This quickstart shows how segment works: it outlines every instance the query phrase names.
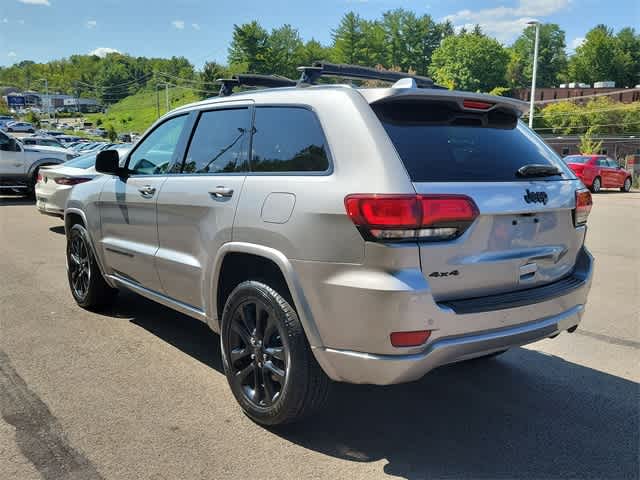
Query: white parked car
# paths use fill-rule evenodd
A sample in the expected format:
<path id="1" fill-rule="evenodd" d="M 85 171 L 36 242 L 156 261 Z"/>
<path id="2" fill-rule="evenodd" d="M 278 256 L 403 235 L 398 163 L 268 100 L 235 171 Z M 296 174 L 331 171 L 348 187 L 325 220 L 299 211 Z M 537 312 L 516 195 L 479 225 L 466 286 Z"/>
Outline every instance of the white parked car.
<path id="1" fill-rule="evenodd" d="M 11 122 L 6 124 L 5 129 L 8 132 L 20 132 L 35 133 L 35 128 L 31 123 L 25 122 Z"/>
<path id="2" fill-rule="evenodd" d="M 66 200 L 73 186 L 91 180 L 99 174 L 95 169 L 95 163 L 98 150 L 61 164 L 40 168 L 35 188 L 36 200 L 36 207 L 42 214 L 63 217 Z M 122 158 L 129 150 L 131 145 L 124 145 L 115 149 Z"/>

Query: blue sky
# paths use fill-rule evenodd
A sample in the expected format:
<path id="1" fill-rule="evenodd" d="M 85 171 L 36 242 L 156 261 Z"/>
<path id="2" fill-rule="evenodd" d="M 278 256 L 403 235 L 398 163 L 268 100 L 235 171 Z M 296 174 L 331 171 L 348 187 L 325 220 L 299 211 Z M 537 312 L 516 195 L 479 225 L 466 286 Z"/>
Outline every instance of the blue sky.
<path id="1" fill-rule="evenodd" d="M 256 20 L 269 29 L 288 23 L 298 28 L 303 39 L 315 38 L 324 43 L 330 43 L 331 32 L 345 12 L 353 10 L 366 18 L 376 18 L 384 11 L 399 7 L 410 9 L 419 14 L 428 13 L 438 21 L 449 17 L 457 26 L 480 23 L 485 31 L 507 44 L 514 40 L 529 19 L 537 18 L 545 22 L 558 23 L 566 31 L 568 50 L 574 49 L 589 28 L 600 22 L 616 28 L 640 25 L 640 2 L 633 0 L 518 0 L 501 1 L 481 0 L 412 1 L 384 0 L 262 0 L 223 1 L 217 0 L 146 1 L 142 0 L 0 0 L 0 65 L 5 66 L 24 60 L 44 61 L 97 50 L 113 49 L 136 56 L 155 56 L 162 57 L 184 55 L 199 68 L 207 59 L 225 63 L 233 25 Z"/>

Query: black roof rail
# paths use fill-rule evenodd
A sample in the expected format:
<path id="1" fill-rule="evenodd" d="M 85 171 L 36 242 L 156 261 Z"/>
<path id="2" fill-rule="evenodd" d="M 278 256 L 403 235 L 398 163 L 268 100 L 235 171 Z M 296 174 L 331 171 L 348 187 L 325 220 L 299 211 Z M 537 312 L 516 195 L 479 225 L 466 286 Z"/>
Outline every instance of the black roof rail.
<path id="1" fill-rule="evenodd" d="M 249 74 L 238 74 L 231 78 L 223 79 L 217 79 L 216 82 L 220 83 L 221 87 L 219 92 L 219 96 L 230 96 L 233 92 L 233 88 L 244 85 L 246 86 L 271 88 L 280 87 L 293 87 L 297 85 L 296 81 L 285 77 L 273 75 Z"/>
<path id="2" fill-rule="evenodd" d="M 298 82 L 298 86 L 305 85 L 313 85 L 321 76 L 328 76 L 362 80 L 378 80 L 390 82 L 394 82 L 406 78 L 410 78 L 414 80 L 418 88 L 445 88 L 435 84 L 431 78 L 415 75 L 403 72 L 398 72 L 387 70 L 379 70 L 374 68 L 345 64 L 335 64 L 322 61 L 316 61 L 310 66 L 298 67 L 298 71 L 301 71 L 301 77 Z"/>

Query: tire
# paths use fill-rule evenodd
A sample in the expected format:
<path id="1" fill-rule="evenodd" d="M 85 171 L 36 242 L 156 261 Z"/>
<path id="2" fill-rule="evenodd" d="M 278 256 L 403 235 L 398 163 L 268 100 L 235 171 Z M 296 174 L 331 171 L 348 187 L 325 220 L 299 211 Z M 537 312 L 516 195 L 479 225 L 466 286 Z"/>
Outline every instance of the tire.
<path id="1" fill-rule="evenodd" d="M 30 129 L 26 132 L 29 133 L 34 133 L 36 132 L 32 129 Z"/>
<path id="2" fill-rule="evenodd" d="M 313 356 L 296 311 L 279 293 L 266 284 L 256 281 L 245 281 L 236 287 L 227 299 L 222 316 L 221 343 L 224 370 L 232 392 L 246 415 L 259 424 L 266 426 L 277 426 L 301 420 L 318 410 L 326 403 L 329 393 L 330 381 Z"/>
<path id="3" fill-rule="evenodd" d="M 26 193 L 27 198 L 32 199 L 32 200 L 36 198 L 35 187 L 36 184 L 39 171 L 39 168 L 36 168 L 28 184 L 27 195 Z"/>
<path id="4" fill-rule="evenodd" d="M 628 192 L 631 190 L 632 182 L 630 177 L 627 177 L 624 182 L 622 187 L 619 189 L 623 192 Z"/>
<path id="5" fill-rule="evenodd" d="M 107 284 L 104 279 L 94 256 L 86 229 L 80 223 L 72 226 L 68 236 L 66 252 L 67 258 L 67 275 L 72 296 L 78 305 L 89 310 L 100 310 L 112 304 L 118 291 Z"/>
<path id="6" fill-rule="evenodd" d="M 592 183 L 591 190 L 594 193 L 599 193 L 601 189 L 601 181 L 600 177 L 595 177 Z"/>

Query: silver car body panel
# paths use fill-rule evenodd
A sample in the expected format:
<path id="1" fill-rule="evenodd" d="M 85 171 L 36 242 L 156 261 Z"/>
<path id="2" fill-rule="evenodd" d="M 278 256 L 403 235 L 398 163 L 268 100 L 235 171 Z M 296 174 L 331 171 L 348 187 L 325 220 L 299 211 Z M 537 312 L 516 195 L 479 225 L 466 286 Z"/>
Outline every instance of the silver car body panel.
<path id="1" fill-rule="evenodd" d="M 481 183 L 413 183 L 389 136 L 369 104 L 398 97 L 435 96 L 459 101 L 463 97 L 491 101 L 518 111 L 522 103 L 499 97 L 457 92 L 399 89 L 358 90 L 345 86 L 320 86 L 316 87 L 272 89 L 207 100 L 179 108 L 159 120 L 151 129 L 173 115 L 244 103 L 260 106 L 303 106 L 313 111 L 319 120 L 330 152 L 330 170 L 313 174 L 285 173 L 133 175 L 125 180 L 110 175 L 74 187 L 68 200 L 66 215 L 82 210 L 104 275 L 110 284 L 127 288 L 209 324 L 213 330 L 219 331 L 217 296 L 221 266 L 227 253 L 250 253 L 273 261 L 282 271 L 312 349 L 322 368 L 334 380 L 358 383 L 388 384 L 415 379 L 437 366 L 546 337 L 579 324 L 592 276 L 592 259 L 583 247 L 585 227 L 574 227 L 572 217 L 579 181 L 568 171 L 563 180 Z M 481 214 L 463 236 L 450 242 L 387 244 L 366 242 L 345 213 L 344 196 L 354 193 L 409 194 L 422 193 L 462 193 L 472 198 Z M 552 284 L 570 276 L 579 255 L 589 258 L 580 287 L 526 305 L 460 315 L 445 305 L 448 300 L 512 292 Z M 390 344 L 389 332 L 431 329 L 430 341 L 419 347 L 397 348 Z M 524 201 L 526 188 L 547 192 L 549 202 L 533 206 Z M 221 185 L 234 191 L 231 199 L 217 200 L 208 193 Z M 429 278 L 430 271 L 459 269 L 457 278 Z M 151 184 L 158 192 L 150 199 L 141 199 L 138 188 Z M 535 276 L 527 276 L 535 263 Z"/>

